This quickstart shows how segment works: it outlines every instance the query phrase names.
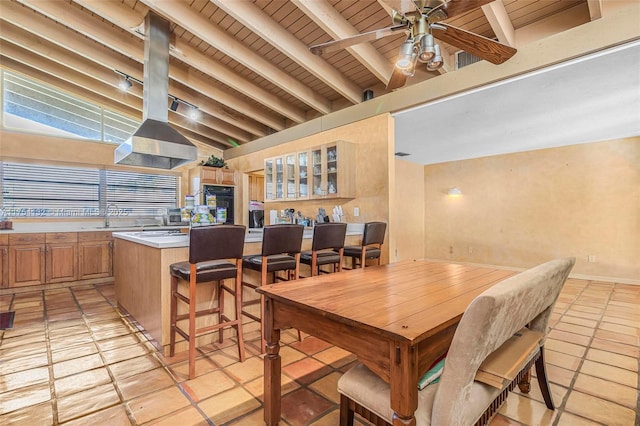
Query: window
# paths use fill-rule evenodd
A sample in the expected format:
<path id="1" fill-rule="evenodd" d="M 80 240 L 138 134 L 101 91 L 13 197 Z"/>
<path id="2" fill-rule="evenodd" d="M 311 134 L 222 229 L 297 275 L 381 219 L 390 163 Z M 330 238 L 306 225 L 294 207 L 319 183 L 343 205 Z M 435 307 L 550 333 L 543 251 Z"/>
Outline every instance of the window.
<path id="1" fill-rule="evenodd" d="M 91 168 L 26 164 L 2 162 L 0 166 L 0 186 L 2 190 L 2 209 L 5 216 L 18 218 L 23 217 L 80 218 L 103 217 L 107 209 L 117 209 L 118 215 L 136 218 L 163 215 L 167 208 L 177 207 L 178 177 L 169 175 L 119 171 Z"/>
<path id="2" fill-rule="evenodd" d="M 115 112 L 103 109 L 99 106 L 61 91 L 51 86 L 5 70 L 2 74 L 3 102 L 3 127 L 32 132 L 43 133 L 53 136 L 80 138 L 91 140 L 102 140 L 106 142 L 120 143 L 126 140 L 135 130 L 139 126 L 140 122 Z"/>

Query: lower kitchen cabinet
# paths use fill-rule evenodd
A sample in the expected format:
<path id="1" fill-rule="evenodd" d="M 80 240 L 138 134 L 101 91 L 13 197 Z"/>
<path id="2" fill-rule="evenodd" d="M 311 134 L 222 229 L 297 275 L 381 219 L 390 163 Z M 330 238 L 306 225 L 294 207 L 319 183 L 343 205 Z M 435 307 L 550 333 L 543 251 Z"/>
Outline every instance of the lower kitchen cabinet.
<path id="1" fill-rule="evenodd" d="M 58 233 L 25 233 L 0 236 L 0 288 L 29 286 L 53 283 L 67 282 L 97 278 L 104 278 L 113 276 L 113 244 L 111 232 L 62 232 Z"/>
<path id="2" fill-rule="evenodd" d="M 52 283 L 74 281 L 78 279 L 77 266 L 77 233 L 47 233 L 45 239 L 46 243 L 45 248 L 45 277 L 46 283 Z"/>
<path id="3" fill-rule="evenodd" d="M 46 280 L 45 273 L 45 234 L 17 234 L 9 236 L 9 260 L 8 264 L 9 274 L 9 287 L 17 287 L 44 284 Z"/>
<path id="4" fill-rule="evenodd" d="M 9 280 L 8 279 L 8 264 L 9 260 L 8 241 L 8 235 L 0 235 L 0 289 L 3 288 L 8 287 Z"/>
<path id="5" fill-rule="evenodd" d="M 100 278 L 113 276 L 113 240 L 110 232 L 86 232 L 80 234 L 78 240 L 78 257 L 79 279 L 83 279 Z"/>

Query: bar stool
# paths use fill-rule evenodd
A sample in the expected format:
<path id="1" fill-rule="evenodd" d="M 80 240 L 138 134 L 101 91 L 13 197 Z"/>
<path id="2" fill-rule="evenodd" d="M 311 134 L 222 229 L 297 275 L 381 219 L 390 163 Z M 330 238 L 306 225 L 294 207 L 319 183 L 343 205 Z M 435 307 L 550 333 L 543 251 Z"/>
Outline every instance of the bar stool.
<path id="1" fill-rule="evenodd" d="M 295 224 L 279 224 L 267 226 L 263 230 L 263 234 L 261 254 L 244 256 L 242 263 L 243 268 L 251 269 L 261 273 L 260 284 L 255 284 L 242 281 L 242 285 L 254 289 L 267 283 L 268 274 L 273 272 L 273 282 L 280 280 L 293 280 L 298 279 L 299 275 L 300 256 L 304 226 Z M 243 308 L 260 302 L 260 317 L 242 309 L 241 314 L 261 323 L 261 353 L 264 353 L 266 343 L 264 333 L 264 317 L 265 307 L 264 296 L 260 294 L 260 299 L 256 299 L 242 302 Z M 277 276 L 279 271 L 286 271 L 286 277 Z"/>
<path id="2" fill-rule="evenodd" d="M 171 286 L 171 314 L 170 355 L 174 356 L 176 332 L 189 342 L 189 379 L 195 378 L 195 352 L 196 338 L 217 331 L 219 332 L 219 342 L 223 343 L 223 328 L 236 328 L 237 332 L 239 360 L 243 363 L 245 354 L 240 311 L 242 307 L 242 258 L 244 246 L 245 225 L 217 225 L 190 229 L 189 262 L 174 263 L 170 267 L 172 277 Z M 217 307 L 197 310 L 196 294 L 198 284 L 216 282 Z M 224 290 L 235 296 L 235 319 L 231 319 L 224 314 Z M 196 318 L 205 315 L 217 314 L 218 324 L 196 328 Z M 188 296 L 177 291 L 180 280 L 188 282 Z M 178 314 L 177 308 L 178 300 L 188 305 L 188 314 Z M 188 319 L 188 332 L 178 326 L 178 321 Z M 233 288 L 225 286 L 223 281 L 232 278 L 236 279 Z"/>
<path id="3" fill-rule="evenodd" d="M 347 223 L 332 222 L 334 223 L 320 223 L 315 226 L 313 230 L 313 234 L 312 247 L 310 251 L 302 251 L 300 257 L 300 262 L 311 266 L 311 276 L 315 276 L 324 272 L 319 267 L 323 265 L 333 265 L 333 272 L 342 271 L 342 265 Z"/>
<path id="4" fill-rule="evenodd" d="M 366 259 L 376 259 L 378 266 L 380 263 L 381 249 L 384 239 L 387 224 L 384 222 L 370 222 L 365 223 L 362 244 L 359 246 L 348 246 L 344 247 L 344 256 L 352 258 L 352 270 L 359 264 L 361 268 L 365 267 Z"/>

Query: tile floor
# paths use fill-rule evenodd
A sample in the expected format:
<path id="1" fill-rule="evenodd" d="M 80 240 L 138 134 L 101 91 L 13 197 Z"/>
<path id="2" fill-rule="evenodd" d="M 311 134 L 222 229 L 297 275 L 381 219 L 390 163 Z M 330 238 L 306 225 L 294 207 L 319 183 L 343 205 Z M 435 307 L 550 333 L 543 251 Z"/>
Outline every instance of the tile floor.
<path id="1" fill-rule="evenodd" d="M 0 295 L 0 311 L 16 311 L 14 329 L 0 332 L 0 425 L 123 425 L 134 424 L 175 425 L 261 425 L 263 412 L 262 361 L 258 354 L 258 334 L 247 336 L 248 359 L 243 363 L 237 363 L 236 348 L 230 340 L 222 347 L 214 345 L 201 348 L 197 364 L 198 378 L 187 380 L 187 366 L 184 352 L 170 358 L 162 356 L 116 309 L 113 285 L 92 285 Z M 548 369 L 557 410 L 546 410 L 535 380 L 529 396 L 513 392 L 491 425 L 638 425 L 640 421 L 638 371 L 640 355 L 640 286 L 570 279 L 566 284 L 554 312 L 551 331 L 546 344 Z M 313 337 L 298 342 L 293 332 L 283 332 L 283 425 L 338 425 L 337 379 L 355 361 L 352 355 Z"/>

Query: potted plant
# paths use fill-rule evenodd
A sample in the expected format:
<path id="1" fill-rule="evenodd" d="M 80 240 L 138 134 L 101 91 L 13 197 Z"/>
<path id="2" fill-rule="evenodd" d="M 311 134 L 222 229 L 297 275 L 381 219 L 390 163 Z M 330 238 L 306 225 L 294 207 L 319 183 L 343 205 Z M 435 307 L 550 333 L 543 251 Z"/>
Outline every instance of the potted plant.
<path id="1" fill-rule="evenodd" d="M 219 157 L 221 158 L 212 155 L 206 160 L 208 161 L 203 161 L 202 160 L 201 165 L 205 166 L 212 167 L 220 168 L 227 167 L 227 165 L 223 158 Z"/>

